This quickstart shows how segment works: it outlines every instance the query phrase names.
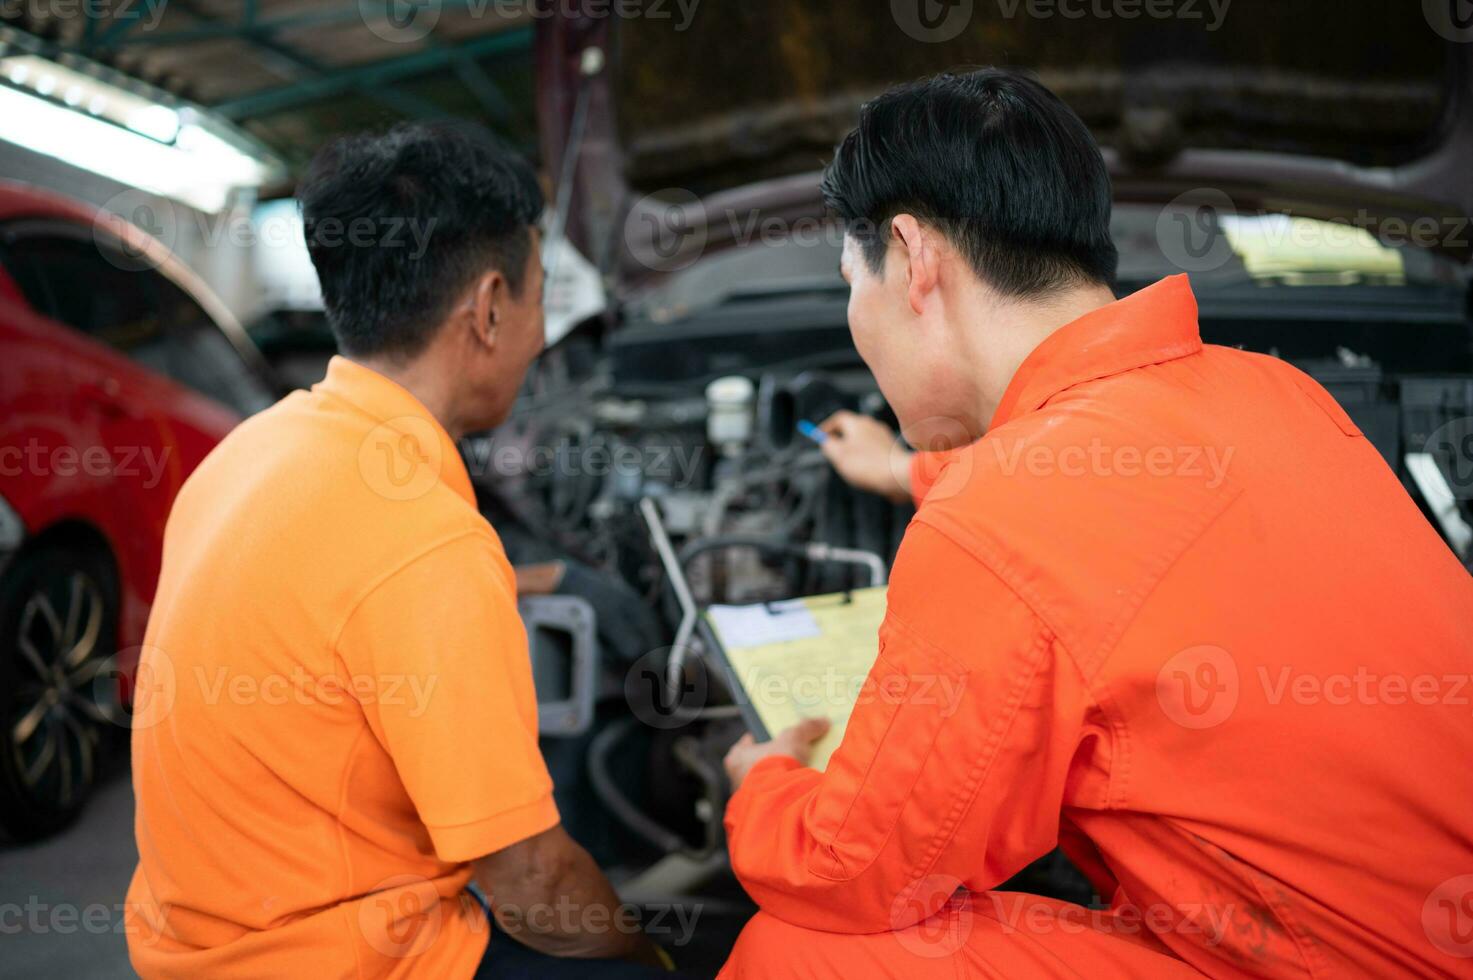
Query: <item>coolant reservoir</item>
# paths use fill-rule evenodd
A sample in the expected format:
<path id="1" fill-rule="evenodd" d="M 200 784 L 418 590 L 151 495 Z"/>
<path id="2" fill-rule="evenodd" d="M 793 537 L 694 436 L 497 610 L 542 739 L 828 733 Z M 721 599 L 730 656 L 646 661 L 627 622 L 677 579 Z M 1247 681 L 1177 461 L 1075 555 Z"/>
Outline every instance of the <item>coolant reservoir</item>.
<path id="1" fill-rule="evenodd" d="M 709 440 L 724 456 L 735 456 L 745 450 L 751 439 L 753 422 L 754 383 L 744 376 L 727 376 L 711 382 L 705 390 L 707 405 L 707 432 Z"/>

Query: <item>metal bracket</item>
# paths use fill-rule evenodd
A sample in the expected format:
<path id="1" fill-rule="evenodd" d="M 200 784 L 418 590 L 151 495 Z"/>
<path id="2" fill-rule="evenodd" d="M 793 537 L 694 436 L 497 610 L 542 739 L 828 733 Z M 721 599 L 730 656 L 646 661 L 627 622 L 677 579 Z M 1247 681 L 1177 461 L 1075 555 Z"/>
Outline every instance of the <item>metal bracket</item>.
<path id="1" fill-rule="evenodd" d="M 596 614 L 589 601 L 577 596 L 540 595 L 523 597 L 518 602 L 518 610 L 525 626 L 538 702 L 539 734 L 552 737 L 572 737 L 587 733 L 593 721 L 599 675 Z"/>

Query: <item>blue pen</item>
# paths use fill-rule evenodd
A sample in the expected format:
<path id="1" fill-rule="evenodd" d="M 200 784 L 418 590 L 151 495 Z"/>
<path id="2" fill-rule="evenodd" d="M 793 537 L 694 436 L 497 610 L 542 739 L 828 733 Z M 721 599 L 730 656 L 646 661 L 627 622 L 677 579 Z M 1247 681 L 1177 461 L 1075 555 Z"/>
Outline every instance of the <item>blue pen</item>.
<path id="1" fill-rule="evenodd" d="M 828 435 L 816 425 L 810 421 L 806 420 L 799 420 L 797 423 L 797 428 L 800 433 L 817 444 L 821 445 L 828 439 Z"/>

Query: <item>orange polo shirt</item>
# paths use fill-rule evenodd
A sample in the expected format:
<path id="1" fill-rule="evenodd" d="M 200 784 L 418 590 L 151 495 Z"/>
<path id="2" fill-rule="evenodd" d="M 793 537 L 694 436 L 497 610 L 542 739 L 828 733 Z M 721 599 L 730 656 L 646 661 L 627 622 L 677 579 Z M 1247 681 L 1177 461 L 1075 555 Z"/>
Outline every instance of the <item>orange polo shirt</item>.
<path id="1" fill-rule="evenodd" d="M 413 395 L 386 378 L 347 359 L 333 358 L 325 381 L 246 421 L 224 440 L 185 483 L 167 524 L 161 578 L 142 653 L 132 746 L 139 864 L 128 895 L 128 941 L 133 966 L 145 977 L 470 977 L 489 940 L 485 915 L 465 891 L 472 860 L 542 831 L 559 822 L 537 741 L 535 695 L 511 569 L 496 534 L 477 510 L 469 477 L 451 439 Z"/>
<path id="2" fill-rule="evenodd" d="M 953 454 L 932 480 L 896 559 L 872 682 L 824 773 L 778 757 L 757 764 L 731 802 L 726 819 L 734 871 L 764 911 L 739 944 L 725 976 L 1156 976 L 1193 970 L 1215 977 L 1465 975 L 1473 947 L 1473 581 L 1378 454 L 1327 392 L 1297 369 L 1270 357 L 1200 343 L 1194 298 L 1184 277 L 1174 277 L 1058 329 L 1021 365 L 982 440 Z M 1059 844 L 1090 877 L 1109 908 L 1099 914 L 990 891 Z M 946 907 L 949 920 L 929 935 L 910 928 Z"/>

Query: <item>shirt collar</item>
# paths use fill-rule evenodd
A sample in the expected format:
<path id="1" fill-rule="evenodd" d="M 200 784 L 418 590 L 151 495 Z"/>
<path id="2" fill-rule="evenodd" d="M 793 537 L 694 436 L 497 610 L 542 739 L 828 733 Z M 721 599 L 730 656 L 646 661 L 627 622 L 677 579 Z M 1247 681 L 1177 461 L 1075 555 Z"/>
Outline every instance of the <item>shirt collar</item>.
<path id="1" fill-rule="evenodd" d="M 474 489 L 457 445 L 434 415 L 409 391 L 387 377 L 363 365 L 339 355 L 331 358 L 325 378 L 312 388 L 313 394 L 325 394 L 340 399 L 378 422 L 375 430 L 385 427 L 411 440 L 413 454 L 423 463 L 433 468 L 439 480 L 472 505 L 476 504 Z"/>
<path id="2" fill-rule="evenodd" d="M 1202 349 L 1197 319 L 1197 304 L 1186 275 L 1174 275 L 1068 323 L 1047 337 L 1023 362 L 1009 384 L 993 416 L 989 431 L 1013 419 L 1037 410 L 1053 396 L 1074 385 L 1196 353 Z"/>

